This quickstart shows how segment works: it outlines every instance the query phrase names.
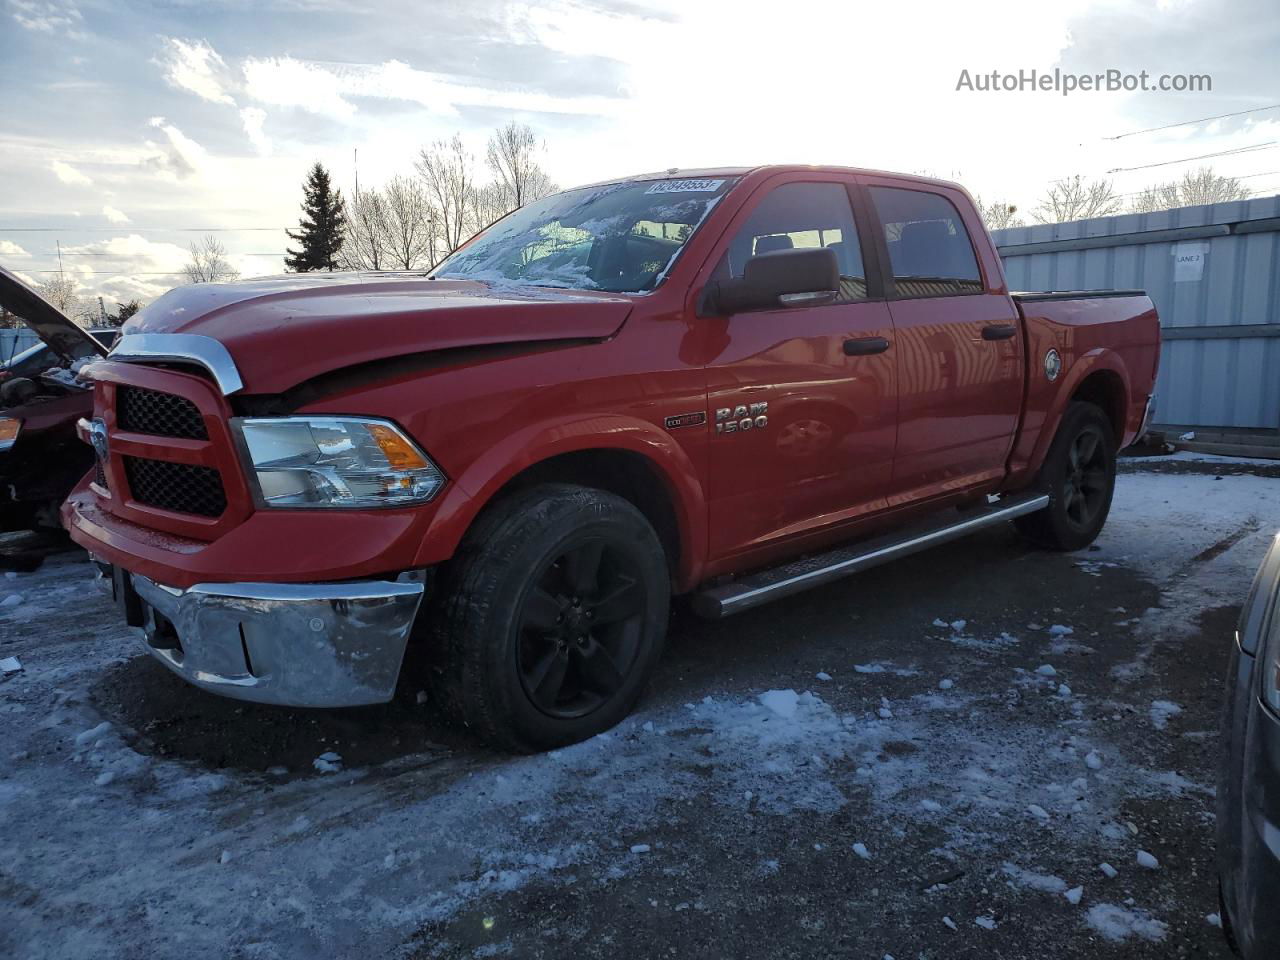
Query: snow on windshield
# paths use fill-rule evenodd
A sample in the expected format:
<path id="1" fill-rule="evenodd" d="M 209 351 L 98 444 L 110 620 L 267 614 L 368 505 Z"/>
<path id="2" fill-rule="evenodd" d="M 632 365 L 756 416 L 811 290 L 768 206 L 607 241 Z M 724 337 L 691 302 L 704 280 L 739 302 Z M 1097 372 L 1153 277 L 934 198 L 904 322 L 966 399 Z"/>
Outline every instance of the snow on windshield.
<path id="1" fill-rule="evenodd" d="M 490 227 L 440 265 L 432 276 L 474 279 L 501 284 L 519 283 L 541 286 L 638 293 L 653 289 L 663 279 L 683 247 L 735 180 L 725 179 L 634 181 L 568 191 L 528 205 Z"/>

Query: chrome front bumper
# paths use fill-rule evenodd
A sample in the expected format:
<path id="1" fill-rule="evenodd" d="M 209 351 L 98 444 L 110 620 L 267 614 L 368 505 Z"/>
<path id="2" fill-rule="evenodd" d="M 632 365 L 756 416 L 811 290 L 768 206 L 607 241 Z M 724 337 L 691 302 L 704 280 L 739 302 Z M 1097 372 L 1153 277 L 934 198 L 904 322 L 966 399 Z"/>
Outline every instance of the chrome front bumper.
<path id="1" fill-rule="evenodd" d="M 355 706 L 389 701 L 394 693 L 406 645 L 425 588 L 422 582 L 370 581 L 330 584 L 225 583 L 196 585 L 183 591 L 131 573 L 131 583 L 143 602 L 143 639 L 150 654 L 197 687 L 230 697 L 265 703 L 311 707 Z"/>

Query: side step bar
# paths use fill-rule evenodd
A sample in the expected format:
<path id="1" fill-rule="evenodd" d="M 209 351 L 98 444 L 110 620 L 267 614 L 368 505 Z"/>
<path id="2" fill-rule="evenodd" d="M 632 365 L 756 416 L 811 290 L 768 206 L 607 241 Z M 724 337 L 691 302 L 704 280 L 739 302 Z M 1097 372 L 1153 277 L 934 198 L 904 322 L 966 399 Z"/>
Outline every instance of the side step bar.
<path id="1" fill-rule="evenodd" d="M 692 597 L 693 609 L 701 616 L 717 619 L 808 589 L 970 534 L 984 528 L 1035 512 L 1049 505 L 1049 495 L 1039 493 L 1008 497 L 963 515 L 961 519 L 908 532 L 891 534 L 807 557 L 696 592 Z"/>

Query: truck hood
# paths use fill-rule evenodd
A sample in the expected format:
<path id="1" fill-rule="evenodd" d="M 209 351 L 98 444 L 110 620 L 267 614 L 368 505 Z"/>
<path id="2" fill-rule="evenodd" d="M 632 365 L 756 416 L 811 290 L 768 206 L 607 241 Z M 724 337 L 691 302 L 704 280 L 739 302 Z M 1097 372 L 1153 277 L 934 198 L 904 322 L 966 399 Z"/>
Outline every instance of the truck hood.
<path id="1" fill-rule="evenodd" d="M 246 393 L 280 393 L 325 372 L 387 358 L 467 347 L 608 338 L 620 328 L 633 303 L 623 295 L 523 286 L 498 286 L 479 281 L 435 280 L 412 274 L 308 273 L 222 284 L 198 284 L 175 288 L 143 309 L 126 323 L 118 352 L 124 353 L 131 334 L 194 334 L 218 340 L 233 357 Z"/>
<path id="2" fill-rule="evenodd" d="M 17 316 L 42 339 L 65 364 L 69 365 L 86 355 L 85 347 L 89 347 L 90 355 L 106 356 L 108 351 L 96 339 L 5 268 L 0 267 L 0 305 Z"/>

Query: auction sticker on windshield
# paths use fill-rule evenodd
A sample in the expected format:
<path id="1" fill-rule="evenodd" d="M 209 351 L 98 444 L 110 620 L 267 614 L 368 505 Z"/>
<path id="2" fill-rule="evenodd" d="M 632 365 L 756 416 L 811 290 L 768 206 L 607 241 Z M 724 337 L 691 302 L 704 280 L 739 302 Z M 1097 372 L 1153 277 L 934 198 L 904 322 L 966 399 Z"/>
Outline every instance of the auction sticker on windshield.
<path id="1" fill-rule="evenodd" d="M 719 189 L 724 183 L 724 179 L 685 179 L 681 180 L 665 180 L 656 182 L 645 191 L 646 194 L 685 192 L 713 192 Z"/>

